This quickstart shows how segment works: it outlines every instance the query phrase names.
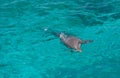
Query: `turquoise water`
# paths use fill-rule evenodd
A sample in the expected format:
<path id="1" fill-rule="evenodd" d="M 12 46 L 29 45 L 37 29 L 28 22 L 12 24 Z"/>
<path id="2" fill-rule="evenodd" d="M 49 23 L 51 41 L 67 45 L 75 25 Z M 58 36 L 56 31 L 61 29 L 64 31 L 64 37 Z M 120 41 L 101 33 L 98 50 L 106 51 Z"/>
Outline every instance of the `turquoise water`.
<path id="1" fill-rule="evenodd" d="M 0 3 L 0 78 L 119 78 L 120 76 L 120 5 L 120 0 L 1 0 Z M 85 40 L 90 39 L 94 40 L 94 42 L 88 44 L 82 45 L 82 53 L 74 52 L 70 52 L 70 49 L 65 46 L 61 43 L 59 38 L 55 37 L 54 35 L 50 33 L 44 32 L 43 28 L 48 28 L 54 30 L 52 31 L 59 32 L 64 31 L 68 33 L 83 39 Z"/>

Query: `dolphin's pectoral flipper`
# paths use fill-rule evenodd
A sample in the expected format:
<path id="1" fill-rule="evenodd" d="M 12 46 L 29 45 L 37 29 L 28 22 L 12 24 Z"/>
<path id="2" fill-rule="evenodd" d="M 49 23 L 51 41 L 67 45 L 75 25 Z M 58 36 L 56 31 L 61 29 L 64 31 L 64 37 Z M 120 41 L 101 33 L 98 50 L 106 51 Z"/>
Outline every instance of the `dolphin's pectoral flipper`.
<path id="1" fill-rule="evenodd" d="M 92 40 L 83 40 L 85 41 L 80 41 L 81 44 L 86 44 L 89 43 L 94 41 Z"/>

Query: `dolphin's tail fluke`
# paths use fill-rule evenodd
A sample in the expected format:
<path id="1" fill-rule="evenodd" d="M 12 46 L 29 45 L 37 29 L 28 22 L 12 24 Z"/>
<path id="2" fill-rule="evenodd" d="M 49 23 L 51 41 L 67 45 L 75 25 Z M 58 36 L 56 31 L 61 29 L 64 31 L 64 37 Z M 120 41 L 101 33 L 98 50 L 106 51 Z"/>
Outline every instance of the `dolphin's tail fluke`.
<path id="1" fill-rule="evenodd" d="M 83 43 L 81 44 L 86 44 L 94 41 L 92 40 L 85 40 L 81 42 Z"/>

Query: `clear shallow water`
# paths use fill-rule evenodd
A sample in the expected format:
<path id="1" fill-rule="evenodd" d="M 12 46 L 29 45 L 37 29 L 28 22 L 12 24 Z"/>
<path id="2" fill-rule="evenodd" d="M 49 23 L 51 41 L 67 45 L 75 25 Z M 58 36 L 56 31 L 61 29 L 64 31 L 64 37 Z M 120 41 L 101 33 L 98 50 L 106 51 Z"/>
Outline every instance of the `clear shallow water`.
<path id="1" fill-rule="evenodd" d="M 39 0 L 30 1 L 24 0 L 1 0 L 0 3 L 0 78 L 119 78 L 120 74 L 120 17 L 120 0 L 97 0 L 99 1 L 93 0 L 61 0 L 57 1 L 53 0 L 51 1 L 47 0 L 43 1 Z M 83 39 L 92 39 L 95 41 L 92 43 L 83 45 L 82 47 L 83 53 L 72 52 L 60 42 L 59 38 L 54 37 L 54 35 L 47 33 L 42 30 L 40 30 L 44 28 L 49 28 L 55 31 L 64 31 L 74 35 Z"/>

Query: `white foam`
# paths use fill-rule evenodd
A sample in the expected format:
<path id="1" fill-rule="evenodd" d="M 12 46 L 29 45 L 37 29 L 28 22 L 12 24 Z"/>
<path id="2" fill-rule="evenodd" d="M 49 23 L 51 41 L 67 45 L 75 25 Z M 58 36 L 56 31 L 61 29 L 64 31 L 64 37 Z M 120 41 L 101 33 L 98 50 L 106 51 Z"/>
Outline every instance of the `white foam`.
<path id="1" fill-rule="evenodd" d="M 47 31 L 49 29 L 45 28 L 44 27 L 44 31 Z"/>

